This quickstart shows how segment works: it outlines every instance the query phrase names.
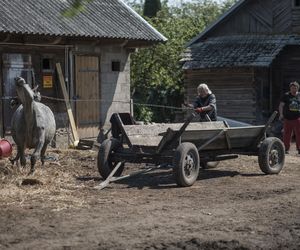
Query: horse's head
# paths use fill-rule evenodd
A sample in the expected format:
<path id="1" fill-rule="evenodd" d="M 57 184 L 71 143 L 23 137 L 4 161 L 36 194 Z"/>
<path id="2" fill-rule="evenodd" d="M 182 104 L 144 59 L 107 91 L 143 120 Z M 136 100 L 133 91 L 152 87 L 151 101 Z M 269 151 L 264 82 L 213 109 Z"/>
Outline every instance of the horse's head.
<path id="1" fill-rule="evenodd" d="M 16 90 L 17 94 L 22 104 L 26 104 L 24 105 L 31 103 L 34 99 L 34 93 L 30 86 L 28 85 L 22 77 L 17 77 L 15 78 Z"/>

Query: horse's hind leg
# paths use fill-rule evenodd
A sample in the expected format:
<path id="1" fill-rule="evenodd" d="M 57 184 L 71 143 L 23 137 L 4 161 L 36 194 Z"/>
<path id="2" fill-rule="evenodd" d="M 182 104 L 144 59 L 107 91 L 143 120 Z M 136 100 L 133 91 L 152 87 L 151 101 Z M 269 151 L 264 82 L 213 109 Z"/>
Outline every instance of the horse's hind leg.
<path id="1" fill-rule="evenodd" d="M 20 159 L 22 167 L 23 165 L 24 167 L 26 165 L 26 161 L 24 153 L 24 149 L 20 146 L 17 146 L 17 155 L 13 158 L 9 158 L 9 159 L 13 166 L 16 161 L 18 167 L 18 160 Z"/>
<path id="2" fill-rule="evenodd" d="M 45 143 L 45 133 L 44 129 L 41 129 L 41 131 L 39 131 L 39 140 L 38 144 L 35 149 L 31 157 L 31 168 L 29 174 L 33 174 L 35 170 L 35 164 L 37 160 L 41 156 L 41 152 L 43 147 Z"/>
<path id="3" fill-rule="evenodd" d="M 25 167 L 26 165 L 26 161 L 24 149 L 23 147 L 20 151 L 20 162 L 22 167 Z"/>
<path id="4" fill-rule="evenodd" d="M 45 143 L 42 148 L 41 153 L 41 158 L 42 166 L 44 166 L 45 160 L 45 154 L 48 144 Z"/>
<path id="5" fill-rule="evenodd" d="M 39 157 L 40 153 L 40 150 L 35 149 L 34 153 L 31 155 L 31 160 L 30 158 L 31 164 L 31 168 L 29 174 L 33 174 L 35 170 L 35 166 L 36 162 Z"/>

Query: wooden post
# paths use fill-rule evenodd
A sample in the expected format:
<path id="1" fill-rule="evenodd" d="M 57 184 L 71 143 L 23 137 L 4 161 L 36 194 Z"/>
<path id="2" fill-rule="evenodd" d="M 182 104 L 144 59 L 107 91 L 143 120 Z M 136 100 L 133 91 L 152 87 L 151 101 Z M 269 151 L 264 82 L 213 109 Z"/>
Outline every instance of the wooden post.
<path id="1" fill-rule="evenodd" d="M 56 68 L 58 73 L 59 79 L 63 94 L 67 110 L 67 112 L 69 119 L 71 127 L 72 133 L 74 140 L 73 144 L 76 148 L 79 142 L 79 137 L 77 131 L 75 122 L 71 107 L 69 99 L 69 96 L 66 88 L 64 79 L 60 63 L 56 63 Z"/>

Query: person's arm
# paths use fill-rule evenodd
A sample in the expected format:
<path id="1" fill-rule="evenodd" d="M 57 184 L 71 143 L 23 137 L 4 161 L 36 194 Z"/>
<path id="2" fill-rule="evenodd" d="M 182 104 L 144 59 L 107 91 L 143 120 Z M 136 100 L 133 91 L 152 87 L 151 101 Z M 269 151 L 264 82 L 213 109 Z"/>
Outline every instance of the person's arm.
<path id="1" fill-rule="evenodd" d="M 206 106 L 195 108 L 195 110 L 197 113 L 208 112 L 216 109 L 216 99 L 214 95 L 212 94 L 207 98 L 209 98 L 208 101 L 208 105 Z"/>
<path id="2" fill-rule="evenodd" d="M 208 105 L 203 107 L 203 111 L 207 112 L 209 111 L 216 110 L 216 98 L 214 94 L 211 94 L 209 97 L 208 101 Z"/>
<path id="3" fill-rule="evenodd" d="M 186 101 L 184 101 L 184 104 L 183 102 L 182 106 L 190 108 L 194 108 L 197 107 L 197 100 L 195 100 L 193 104 L 191 104 Z"/>
<path id="4" fill-rule="evenodd" d="M 283 120 L 284 116 L 283 115 L 283 108 L 285 104 L 285 103 L 281 101 L 279 105 L 279 120 Z"/>
<path id="5" fill-rule="evenodd" d="M 202 107 L 203 112 L 207 112 L 212 110 L 215 108 L 211 105 L 207 105 L 207 106 Z"/>

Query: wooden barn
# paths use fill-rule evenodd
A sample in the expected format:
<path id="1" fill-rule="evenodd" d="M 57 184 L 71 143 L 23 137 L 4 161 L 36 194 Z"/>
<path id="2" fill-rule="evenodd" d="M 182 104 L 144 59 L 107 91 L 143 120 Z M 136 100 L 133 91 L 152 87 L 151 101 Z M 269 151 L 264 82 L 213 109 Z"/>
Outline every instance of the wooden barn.
<path id="1" fill-rule="evenodd" d="M 295 80 L 300 82 L 300 0 L 240 0 L 214 23 L 189 42 L 182 60 L 184 72 L 186 99 L 191 102 L 196 94 L 196 88 L 199 83 L 207 83 L 217 97 L 218 115 L 254 124 L 263 123 L 273 111 L 278 109 L 280 97 L 288 88 L 288 83 Z"/>
<path id="2" fill-rule="evenodd" d="M 55 115 L 58 128 L 68 126 L 68 116 L 63 94 L 55 64 L 60 63 L 63 73 L 63 77 L 71 102 L 72 110 L 80 138 L 96 137 L 100 129 L 106 126 L 113 112 L 130 112 L 130 54 L 140 47 L 150 46 L 157 43 L 166 41 L 166 38 L 157 31 L 121 0 L 100 0 L 88 1 L 80 13 L 71 18 L 67 18 L 63 15 L 73 1 L 69 0 L 28 0 L 24 1 L 16 0 L 1 0 L 0 5 L 0 90 L 2 98 L 0 104 L 0 133 L 2 137 L 10 133 L 10 124 L 13 110 L 10 105 L 10 99 L 16 95 L 14 81 L 15 76 L 23 76 L 32 87 L 39 85 L 38 89 L 42 96 L 42 101 L 52 109 Z"/>

